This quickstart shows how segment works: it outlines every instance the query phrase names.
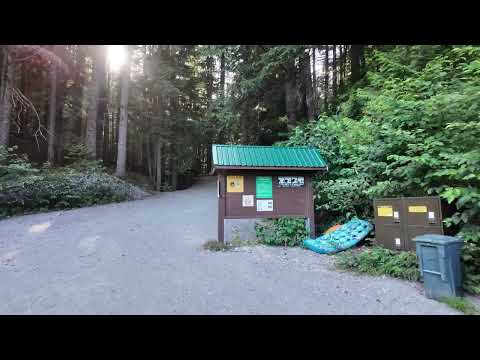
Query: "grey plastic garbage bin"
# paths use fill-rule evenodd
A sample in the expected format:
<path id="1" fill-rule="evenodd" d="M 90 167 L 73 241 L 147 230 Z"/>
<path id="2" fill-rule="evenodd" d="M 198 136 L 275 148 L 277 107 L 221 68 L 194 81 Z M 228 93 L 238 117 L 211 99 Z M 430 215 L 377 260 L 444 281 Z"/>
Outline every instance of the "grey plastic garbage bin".
<path id="1" fill-rule="evenodd" d="M 461 267 L 460 258 L 462 247 L 462 242 L 459 238 L 448 236 L 429 234 L 415 237 L 413 240 L 416 245 L 416 252 L 419 262 L 420 271 L 424 281 L 425 295 L 429 298 L 438 299 L 442 297 L 450 297 L 461 296 L 462 292 L 461 285 Z"/>

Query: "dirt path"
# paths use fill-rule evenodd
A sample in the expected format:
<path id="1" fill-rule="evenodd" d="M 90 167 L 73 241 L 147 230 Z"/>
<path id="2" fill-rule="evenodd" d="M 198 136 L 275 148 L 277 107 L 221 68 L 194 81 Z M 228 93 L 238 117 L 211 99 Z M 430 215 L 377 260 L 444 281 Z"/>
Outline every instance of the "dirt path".
<path id="1" fill-rule="evenodd" d="M 188 190 L 160 194 L 144 200 L 67 211 L 17 217 L 0 222 L 0 314 L 457 314 L 445 305 L 425 298 L 417 284 L 388 278 L 360 276 L 331 270 L 331 258 L 301 249 L 288 249 L 257 246 L 224 253 L 214 253 L 199 249 L 203 243 L 216 237 L 216 185 L 214 179 L 205 178 Z"/>

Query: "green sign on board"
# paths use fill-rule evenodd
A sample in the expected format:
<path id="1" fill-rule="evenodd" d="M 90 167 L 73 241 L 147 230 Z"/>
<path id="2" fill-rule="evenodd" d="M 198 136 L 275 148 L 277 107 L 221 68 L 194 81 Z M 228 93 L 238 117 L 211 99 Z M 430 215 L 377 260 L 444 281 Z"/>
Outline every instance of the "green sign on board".
<path id="1" fill-rule="evenodd" d="M 257 176 L 256 179 L 256 197 L 259 198 L 272 198 L 272 177 L 268 176 Z"/>

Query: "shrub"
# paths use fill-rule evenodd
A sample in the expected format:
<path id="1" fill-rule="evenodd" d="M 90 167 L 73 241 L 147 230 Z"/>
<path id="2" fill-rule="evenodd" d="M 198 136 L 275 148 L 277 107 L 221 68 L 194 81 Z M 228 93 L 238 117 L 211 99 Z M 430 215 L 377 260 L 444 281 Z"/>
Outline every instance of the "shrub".
<path id="1" fill-rule="evenodd" d="M 305 225 L 305 220 L 302 218 L 293 218 L 283 217 L 285 218 L 271 219 L 266 219 L 256 223 L 255 227 L 257 238 L 259 242 L 267 245 L 286 246 L 297 246 L 302 244 L 304 239 L 305 239 L 310 235 Z"/>
<path id="2" fill-rule="evenodd" d="M 360 250 L 351 250 L 336 254 L 336 264 L 339 268 L 374 275 L 386 275 L 407 280 L 416 281 L 420 281 L 420 273 L 418 269 L 418 261 L 415 253 L 411 252 L 398 252 L 378 247 L 374 247 L 370 249 Z"/>
<path id="3" fill-rule="evenodd" d="M 0 192 L 4 190 L 5 183 L 13 181 L 21 181 L 23 178 L 37 174 L 39 170 L 33 167 L 28 161 L 26 155 L 19 155 L 14 152 L 17 150 L 17 146 L 6 148 L 0 145 Z"/>
<path id="4" fill-rule="evenodd" d="M 73 208 L 129 200 L 139 199 L 145 197 L 146 193 L 131 184 L 103 172 L 96 166 L 87 166 L 81 171 L 76 167 L 52 168 L 45 166 L 40 169 L 33 168 L 26 158 L 13 154 L 13 149 L 8 150 L 0 149 L 0 217 L 8 216 L 19 213 L 57 209 Z"/>
<path id="5" fill-rule="evenodd" d="M 463 278 L 463 286 L 465 290 L 473 294 L 480 294 L 480 226 L 469 225 L 464 227 L 458 236 L 464 240 L 462 253 L 463 271 L 464 271 Z"/>

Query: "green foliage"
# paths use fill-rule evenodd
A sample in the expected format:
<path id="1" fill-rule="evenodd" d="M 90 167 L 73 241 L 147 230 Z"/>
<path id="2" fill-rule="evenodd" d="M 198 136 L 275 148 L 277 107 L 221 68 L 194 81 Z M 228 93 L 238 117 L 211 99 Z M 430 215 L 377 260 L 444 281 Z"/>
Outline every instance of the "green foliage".
<path id="1" fill-rule="evenodd" d="M 267 219 L 256 223 L 255 227 L 257 238 L 260 242 L 267 245 L 284 246 L 297 246 L 302 244 L 305 239 L 310 235 L 305 225 L 305 220 L 302 218 L 293 218 L 283 217 L 285 218 L 271 219 Z"/>
<path id="2" fill-rule="evenodd" d="M 466 230 L 466 224 L 478 225 L 480 221 L 480 117 L 480 46 L 396 46 L 376 49 L 366 57 L 367 82 L 351 90 L 349 98 L 339 106 L 336 116 L 320 116 L 318 120 L 294 129 L 286 145 L 310 145 L 320 149 L 329 164 L 330 173 L 314 180 L 316 210 L 327 212 L 337 220 L 342 221 L 353 216 L 372 217 L 372 199 L 379 197 L 416 196 L 438 195 L 456 211 L 443 221 L 447 227 L 465 228 L 461 235 L 469 239 L 464 255 L 466 288 L 477 293 L 480 287 L 478 240 L 478 231 Z"/>
<path id="3" fill-rule="evenodd" d="M 65 162 L 69 168 L 77 170 L 81 172 L 93 172 L 98 171 L 100 172 L 104 170 L 101 160 L 93 160 L 90 158 L 90 154 L 87 147 L 83 144 L 74 144 L 66 147 L 64 156 Z"/>
<path id="4" fill-rule="evenodd" d="M 456 310 L 461 312 L 465 314 L 466 315 L 479 315 L 480 313 L 477 309 L 474 304 L 465 298 L 459 297 L 452 297 L 450 298 L 443 298 L 439 299 L 439 301 L 444 303 Z"/>
<path id="5" fill-rule="evenodd" d="M 361 250 L 350 250 L 336 254 L 336 264 L 339 268 L 374 275 L 385 275 L 413 281 L 420 281 L 420 273 L 418 269 L 418 264 L 416 254 L 412 252 L 397 252 L 379 247 L 373 247 L 373 248 Z"/>
<path id="6" fill-rule="evenodd" d="M 19 155 L 14 151 L 18 150 L 16 146 L 7 148 L 0 146 L 0 192 L 4 190 L 3 186 L 7 183 L 14 180 L 21 181 L 25 180 L 24 177 L 33 176 L 38 173 L 39 170 L 32 167 L 31 163 L 28 162 L 26 155 Z"/>
<path id="7" fill-rule="evenodd" d="M 331 170 L 326 179 L 334 181 L 327 184 L 331 187 L 337 182 L 344 187 L 353 179 L 360 183 L 357 190 L 362 194 L 351 200 L 352 204 L 340 212 L 351 212 L 361 196 L 367 201 L 379 196 L 408 196 L 437 194 L 459 209 L 452 217 L 446 220 L 446 225 L 459 225 L 478 220 L 480 212 L 480 145 L 477 140 L 480 135 L 480 124 L 478 115 L 480 107 L 480 79 L 477 66 L 480 47 L 467 46 L 448 48 L 419 46 L 410 48 L 406 53 L 402 47 L 396 47 L 390 51 L 376 51 L 369 60 L 372 70 L 367 75 L 370 85 L 354 90 L 348 100 L 340 106 L 339 115 L 332 117 L 322 116 L 315 122 L 294 130 L 286 144 L 317 146 L 328 160 Z M 316 207 L 340 208 L 335 203 L 320 204 Z M 344 196 L 340 190 L 333 201 Z M 319 184 L 316 188 L 321 192 L 324 187 Z M 319 199 L 325 200 L 326 196 L 320 194 Z"/>
<path id="8" fill-rule="evenodd" d="M 464 289 L 469 292 L 475 294 L 480 294 L 480 226 L 475 226 L 471 225 L 469 226 L 465 226 L 459 234 L 459 237 L 464 241 L 463 245 L 462 260 L 464 269 L 463 282 Z"/>
<path id="9" fill-rule="evenodd" d="M 291 146 L 297 145 L 317 147 L 326 159 L 329 167 L 329 173 L 315 178 L 313 184 L 314 190 L 315 208 L 318 212 L 322 210 L 334 214 L 336 221 L 342 221 L 356 217 L 364 217 L 370 215 L 370 200 L 367 194 L 370 184 L 371 175 L 365 169 L 360 162 L 360 157 L 365 153 L 363 148 L 371 139 L 371 133 L 364 124 L 360 124 L 347 118 L 340 118 L 321 116 L 318 121 L 309 123 L 303 127 L 295 128 L 289 140 L 279 144 Z M 373 164 L 368 166 L 372 168 Z"/>
<path id="10" fill-rule="evenodd" d="M 95 167 L 81 171 L 76 167 L 52 168 L 45 166 L 40 169 L 33 168 L 25 157 L 16 155 L 4 149 L 0 151 L 0 216 L 8 216 L 20 213 L 56 209 L 73 208 L 128 200 L 143 197 L 143 192 L 126 182 L 100 171 Z"/>
<path id="11" fill-rule="evenodd" d="M 74 144 L 67 146 L 65 149 L 64 157 L 65 161 L 67 164 L 74 163 L 79 161 L 88 159 L 90 155 L 89 152 L 88 148 L 83 144 Z"/>

